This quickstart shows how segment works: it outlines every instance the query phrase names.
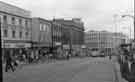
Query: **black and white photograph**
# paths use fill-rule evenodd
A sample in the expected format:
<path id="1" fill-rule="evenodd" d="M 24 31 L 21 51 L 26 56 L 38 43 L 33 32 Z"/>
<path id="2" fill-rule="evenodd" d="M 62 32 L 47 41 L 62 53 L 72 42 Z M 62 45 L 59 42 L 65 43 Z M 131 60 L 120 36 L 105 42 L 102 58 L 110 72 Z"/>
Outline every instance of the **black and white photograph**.
<path id="1" fill-rule="evenodd" d="M 0 0 L 0 35 L 1 51 L 0 55 L 1 75 L 0 82 L 135 82 L 135 29 L 134 4 L 134 0 Z"/>

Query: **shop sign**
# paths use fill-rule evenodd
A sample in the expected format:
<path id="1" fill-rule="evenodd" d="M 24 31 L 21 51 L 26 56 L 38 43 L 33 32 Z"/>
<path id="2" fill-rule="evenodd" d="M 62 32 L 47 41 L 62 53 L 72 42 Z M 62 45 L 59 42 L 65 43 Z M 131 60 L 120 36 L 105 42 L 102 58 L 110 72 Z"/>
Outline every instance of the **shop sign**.
<path id="1" fill-rule="evenodd" d="M 32 45 L 28 44 L 18 44 L 10 43 L 6 43 L 2 45 L 2 48 L 21 48 L 30 47 Z"/>
<path id="2" fill-rule="evenodd" d="M 31 44 L 26 44 L 25 47 L 31 47 Z"/>
<path id="3" fill-rule="evenodd" d="M 82 48 L 86 48 L 86 46 L 84 45 L 82 45 Z"/>
<path id="4" fill-rule="evenodd" d="M 26 43 L 22 44 L 16 44 L 17 49 L 18 48 L 21 48 L 30 47 L 30 44 L 24 44 Z"/>
<path id="5" fill-rule="evenodd" d="M 68 49 L 70 48 L 69 45 L 63 45 L 63 48 Z"/>
<path id="6" fill-rule="evenodd" d="M 55 45 L 59 46 L 60 44 L 61 46 L 61 42 L 56 42 Z"/>
<path id="7" fill-rule="evenodd" d="M 14 45 L 10 44 L 3 44 L 3 48 L 14 48 Z"/>
<path id="8" fill-rule="evenodd" d="M 26 46 L 23 44 L 16 44 L 17 49 L 18 48 L 22 48 Z"/>
<path id="9" fill-rule="evenodd" d="M 6 44 L 5 43 L 4 48 L 11 48 L 11 45 L 10 44 Z"/>

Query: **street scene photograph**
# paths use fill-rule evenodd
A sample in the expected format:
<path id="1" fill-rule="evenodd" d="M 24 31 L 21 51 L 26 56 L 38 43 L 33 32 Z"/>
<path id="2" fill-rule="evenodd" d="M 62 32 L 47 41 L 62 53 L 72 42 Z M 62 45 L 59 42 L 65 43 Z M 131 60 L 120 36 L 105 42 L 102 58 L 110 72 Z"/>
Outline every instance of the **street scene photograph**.
<path id="1" fill-rule="evenodd" d="M 134 4 L 134 0 L 0 0 L 0 24 L 1 50 L 1 54 L 2 78 L 1 77 L 2 82 L 135 82 L 135 29 Z"/>

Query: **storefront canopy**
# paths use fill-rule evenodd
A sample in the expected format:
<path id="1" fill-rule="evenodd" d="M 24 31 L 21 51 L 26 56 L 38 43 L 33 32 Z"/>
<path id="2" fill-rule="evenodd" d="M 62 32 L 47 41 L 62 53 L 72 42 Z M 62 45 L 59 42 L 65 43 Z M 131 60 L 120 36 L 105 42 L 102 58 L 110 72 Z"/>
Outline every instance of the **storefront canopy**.
<path id="1" fill-rule="evenodd" d="M 126 47 L 131 46 L 131 44 L 121 44 L 120 47 Z"/>

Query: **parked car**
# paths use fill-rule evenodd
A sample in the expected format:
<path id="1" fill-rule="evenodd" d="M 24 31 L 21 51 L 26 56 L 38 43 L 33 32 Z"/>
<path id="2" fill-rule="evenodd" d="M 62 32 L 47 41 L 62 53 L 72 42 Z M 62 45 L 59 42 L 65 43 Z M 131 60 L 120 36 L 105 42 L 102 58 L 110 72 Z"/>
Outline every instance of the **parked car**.
<path id="1" fill-rule="evenodd" d="M 105 53 L 104 52 L 100 52 L 99 57 L 105 57 Z"/>
<path id="2" fill-rule="evenodd" d="M 100 52 L 98 51 L 92 51 L 91 56 L 94 57 L 99 57 Z"/>

